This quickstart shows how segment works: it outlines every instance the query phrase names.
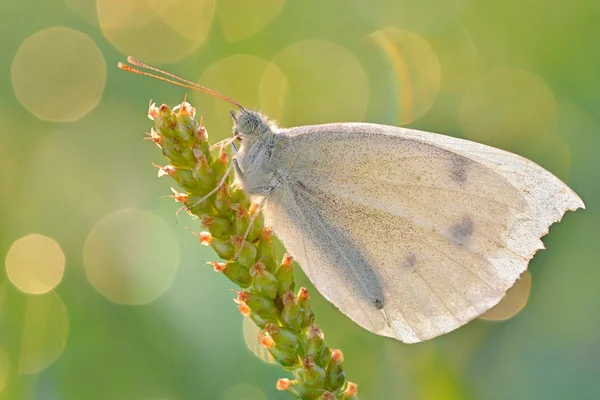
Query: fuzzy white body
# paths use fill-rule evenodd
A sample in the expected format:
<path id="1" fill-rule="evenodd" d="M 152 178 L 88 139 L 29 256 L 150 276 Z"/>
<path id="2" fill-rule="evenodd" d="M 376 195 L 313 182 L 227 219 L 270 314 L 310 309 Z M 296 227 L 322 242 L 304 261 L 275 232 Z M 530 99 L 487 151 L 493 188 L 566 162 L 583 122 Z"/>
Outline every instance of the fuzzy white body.
<path id="1" fill-rule="evenodd" d="M 332 124 L 281 129 L 267 122 L 258 112 L 241 111 L 233 131 L 242 138 L 242 145 L 235 159 L 238 166 L 238 180 L 246 192 L 266 199 L 263 209 L 268 223 L 321 294 L 357 323 L 372 332 L 410 343 L 422 341 L 451 331 L 465 324 L 497 304 L 526 268 L 534 253 L 544 247 L 540 239 L 566 211 L 585 207 L 580 198 L 555 176 L 534 163 L 517 155 L 476 143 L 442 135 L 382 125 L 354 123 Z"/>

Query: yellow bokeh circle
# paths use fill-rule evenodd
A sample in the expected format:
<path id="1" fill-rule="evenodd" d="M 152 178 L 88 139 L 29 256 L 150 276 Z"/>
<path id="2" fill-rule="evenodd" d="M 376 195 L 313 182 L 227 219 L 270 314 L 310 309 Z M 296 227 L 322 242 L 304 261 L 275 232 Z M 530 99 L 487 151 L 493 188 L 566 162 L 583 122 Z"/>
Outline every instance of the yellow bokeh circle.
<path id="1" fill-rule="evenodd" d="M 493 321 L 506 320 L 514 316 L 525 307 L 529 298 L 531 287 L 531 275 L 529 271 L 525 271 L 512 287 L 507 292 L 504 298 L 495 306 L 479 317 L 482 319 Z"/>
<path id="2" fill-rule="evenodd" d="M 59 358 L 65 347 L 68 335 L 69 323 L 67 308 L 56 292 L 52 292 L 42 296 L 28 296 L 25 313 L 21 348 L 19 355 L 18 371 L 22 374 L 36 374 L 48 367 Z"/>
<path id="3" fill-rule="evenodd" d="M 206 68 L 198 80 L 200 84 L 218 91 L 232 98 L 248 108 L 261 109 L 265 114 L 274 117 L 280 109 L 286 89 L 285 77 L 276 65 L 260 58 L 248 55 L 237 54 L 218 61 Z M 232 135 L 232 121 L 229 111 L 235 108 L 230 103 L 203 93 L 194 92 L 193 96 L 198 110 L 202 110 L 203 115 L 210 116 L 205 122 L 211 136 L 216 139 Z M 269 90 L 268 99 L 261 95 L 261 80 L 264 75 L 265 85 L 275 84 L 280 91 Z"/>
<path id="4" fill-rule="evenodd" d="M 261 83 L 261 99 L 267 99 L 285 93 L 284 107 L 278 107 L 277 114 L 270 116 L 281 122 L 285 126 L 307 125 L 316 123 L 358 121 L 363 120 L 367 108 L 369 93 L 369 84 L 367 76 L 361 64 L 353 53 L 338 44 L 319 39 L 308 39 L 290 45 L 275 55 L 272 60 L 282 72 L 285 79 L 279 76 L 272 77 L 273 73 L 272 68 L 266 71 Z"/>
<path id="5" fill-rule="evenodd" d="M 102 54 L 90 37 L 78 31 L 63 27 L 51 27 L 35 33 L 24 41 L 19 48 L 12 62 L 11 71 L 12 84 L 16 96 L 26 109 L 42 120 L 62 122 L 77 120 L 92 110 L 100 102 L 106 79 L 106 63 Z"/>
<path id="6" fill-rule="evenodd" d="M 391 72 L 395 79 L 396 88 L 395 92 L 398 106 L 397 119 L 400 125 L 407 124 L 417 119 L 426 113 L 432 106 L 439 92 L 441 79 L 441 67 L 437 56 L 428 42 L 422 37 L 414 33 L 394 28 L 388 28 L 372 33 L 370 37 L 382 50 L 388 60 Z"/>
<path id="7" fill-rule="evenodd" d="M 228 0 L 219 0 L 218 4 L 217 13 L 225 38 L 230 42 L 237 42 L 248 38 L 259 32 L 277 16 L 283 7 L 284 0 L 254 0 L 250 1 Z"/>
<path id="8" fill-rule="evenodd" d="M 459 123 L 465 135 L 472 140 L 482 141 L 492 146 L 499 147 L 507 146 L 513 143 L 533 140 L 536 144 L 541 139 L 555 132 L 558 118 L 558 105 L 551 90 L 542 78 L 524 70 L 510 67 L 503 67 L 492 71 L 480 77 L 474 81 L 462 100 L 459 111 Z"/>
<path id="9" fill-rule="evenodd" d="M 13 243 L 6 257 L 5 264 L 8 278 L 15 286 L 24 292 L 30 294 L 41 294 L 46 293 L 56 287 L 60 282 L 64 273 L 65 263 L 65 256 L 58 243 L 49 237 L 37 234 L 32 234 L 23 237 Z"/>
<path id="10" fill-rule="evenodd" d="M 90 282 L 100 293 L 113 302 L 127 304 L 144 304 L 153 301 L 171 287 L 179 266 L 179 243 L 172 230 L 163 219 L 149 212 L 133 209 L 122 209 L 101 219 L 91 231 L 85 243 L 83 256 L 86 273 Z"/>
<path id="11" fill-rule="evenodd" d="M 96 0 L 99 23 L 105 37 L 121 52 L 151 63 L 174 63 L 191 54 L 201 46 L 207 37 L 213 22 L 217 0 L 130 0 L 126 1 L 116 0 Z"/>

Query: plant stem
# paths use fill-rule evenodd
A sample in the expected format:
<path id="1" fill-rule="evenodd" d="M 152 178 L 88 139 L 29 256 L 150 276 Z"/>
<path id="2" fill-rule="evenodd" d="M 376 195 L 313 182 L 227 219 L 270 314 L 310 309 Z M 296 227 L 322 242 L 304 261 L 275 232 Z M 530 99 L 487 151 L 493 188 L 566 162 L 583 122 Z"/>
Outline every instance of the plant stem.
<path id="1" fill-rule="evenodd" d="M 246 317 L 252 319 L 260 329 L 259 341 L 283 368 L 291 372 L 294 379 L 279 379 L 276 385 L 277 389 L 288 392 L 299 399 L 311 399 L 341 400 L 358 399 L 357 385 L 346 380 L 341 350 L 329 349 L 324 340 L 324 334 L 315 323 L 314 313 L 310 306 L 308 289 L 302 287 L 296 292 L 291 257 L 287 254 L 277 263 L 273 243 L 273 232 L 264 225 L 264 219 L 258 205 L 252 204 L 244 192 L 225 175 L 229 171 L 230 159 L 222 145 L 215 157 L 211 152 L 207 131 L 195 118 L 195 108 L 185 102 L 173 109 L 165 105 L 150 105 L 148 115 L 155 123 L 148 138 L 159 146 L 169 163 L 159 169 L 159 176 L 170 175 L 185 192 L 173 191 L 172 198 L 182 204 L 182 209 L 199 218 L 207 231 L 196 233 L 202 244 L 211 246 L 225 262 L 209 262 L 215 269 L 241 288 L 236 299 L 239 311 Z M 222 180 L 224 185 L 216 188 Z"/>

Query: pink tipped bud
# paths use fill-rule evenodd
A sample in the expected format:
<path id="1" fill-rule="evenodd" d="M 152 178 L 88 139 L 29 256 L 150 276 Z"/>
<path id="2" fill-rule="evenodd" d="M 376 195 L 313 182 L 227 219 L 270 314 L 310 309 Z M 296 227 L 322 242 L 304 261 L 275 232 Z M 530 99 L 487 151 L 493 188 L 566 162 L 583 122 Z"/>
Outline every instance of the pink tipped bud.
<path id="1" fill-rule="evenodd" d="M 276 335 L 281 330 L 276 325 L 272 323 L 269 323 L 265 325 L 265 331 L 267 332 L 271 335 Z"/>
<path id="2" fill-rule="evenodd" d="M 265 332 L 262 332 L 259 336 L 259 341 L 260 345 L 268 349 L 270 349 L 275 346 L 275 343 L 273 339 L 270 335 Z"/>
<path id="3" fill-rule="evenodd" d="M 225 263 L 220 263 L 213 261 L 206 263 L 212 265 L 215 271 L 218 272 L 223 272 L 227 266 L 227 264 Z"/>
<path id="4" fill-rule="evenodd" d="M 223 144 L 220 149 L 219 155 L 218 158 L 219 162 L 220 162 L 223 164 L 227 164 L 228 162 L 229 157 L 227 153 L 226 153 Z"/>
<path id="5" fill-rule="evenodd" d="M 202 221 L 201 223 L 203 227 L 208 228 L 212 225 L 213 225 L 215 220 L 214 217 L 210 216 L 204 216 L 202 217 Z"/>
<path id="6" fill-rule="evenodd" d="M 284 378 L 282 378 L 278 380 L 276 384 L 276 389 L 280 391 L 284 391 L 289 389 L 288 388 L 292 385 L 292 381 L 290 379 Z"/>
<path id="7" fill-rule="evenodd" d="M 163 140 L 162 136 L 152 128 L 150 133 L 146 133 L 147 137 L 143 139 L 153 141 L 160 148 L 163 141 Z"/>
<path id="8" fill-rule="evenodd" d="M 203 245 L 207 246 L 211 244 L 212 242 L 212 235 L 208 232 L 200 232 L 198 236 L 199 236 L 200 242 Z"/>
<path id="9" fill-rule="evenodd" d="M 287 267 L 291 267 L 293 260 L 292 256 L 290 254 L 286 253 L 287 254 L 284 254 L 281 265 Z"/>
<path id="10" fill-rule="evenodd" d="M 187 201 L 188 197 L 188 195 L 183 193 L 178 192 L 176 189 L 172 188 L 171 187 L 171 191 L 172 191 L 174 195 L 168 197 L 172 197 L 175 201 L 183 204 Z"/>
<path id="11" fill-rule="evenodd" d="M 203 153 L 195 152 L 194 153 L 195 158 L 196 156 L 197 166 L 201 168 L 199 169 L 207 168 L 210 166 L 206 157 Z"/>
<path id="12" fill-rule="evenodd" d="M 236 218 L 244 218 L 248 216 L 248 211 L 245 207 L 241 206 L 237 206 L 235 212 L 236 210 Z"/>
<path id="13" fill-rule="evenodd" d="M 341 350 L 337 349 L 332 349 L 331 352 L 331 358 L 333 362 L 338 363 L 342 363 L 343 361 L 343 354 Z"/>
<path id="14" fill-rule="evenodd" d="M 284 306 L 288 304 L 292 303 L 296 300 L 294 295 L 293 292 L 289 291 L 288 291 L 283 295 L 282 300 Z"/>
<path id="15" fill-rule="evenodd" d="M 250 207 L 249 212 L 250 215 L 255 215 L 259 210 L 260 212 L 260 204 L 254 203 L 252 203 Z"/>
<path id="16" fill-rule="evenodd" d="M 159 168 L 158 175 L 159 178 L 166 175 L 172 176 L 175 174 L 176 170 L 176 168 L 170 165 L 167 165 L 163 167 L 153 164 L 154 166 Z"/>
<path id="17" fill-rule="evenodd" d="M 242 291 L 237 293 L 237 300 L 241 302 L 245 302 L 249 300 L 250 294 L 249 293 L 245 291 Z"/>
<path id="18" fill-rule="evenodd" d="M 321 395 L 320 400 L 336 400 L 336 399 L 335 395 L 332 392 L 326 391 Z"/>
<path id="19" fill-rule="evenodd" d="M 178 105 L 173 108 L 173 111 L 178 111 L 178 116 L 188 115 L 192 118 L 194 118 L 196 114 L 196 109 L 189 104 L 189 103 L 184 100 L 181 104 Z"/>
<path id="20" fill-rule="evenodd" d="M 237 249 L 241 247 L 242 247 L 243 243 L 244 243 L 244 239 L 243 237 L 238 235 L 234 235 L 231 239 L 231 241 L 234 247 Z"/>
<path id="21" fill-rule="evenodd" d="M 201 126 L 197 129 L 196 134 L 196 135 L 199 139 L 206 140 L 204 141 L 208 140 L 208 136 L 206 128 L 202 126 Z M 202 125 L 202 123 L 199 124 Z"/>
<path id="22" fill-rule="evenodd" d="M 309 369 L 313 368 L 316 365 L 312 356 L 307 356 L 303 358 L 302 363 L 304 368 Z"/>
<path id="23" fill-rule="evenodd" d="M 310 326 L 308 331 L 307 334 L 308 339 L 311 339 L 315 337 L 319 337 L 322 339 L 324 339 L 324 334 L 321 329 L 317 326 L 313 324 L 313 325 Z"/>
<path id="24" fill-rule="evenodd" d="M 149 119 L 153 120 L 157 117 L 159 113 L 159 109 L 154 102 L 151 102 L 149 106 L 148 114 L 147 114 Z"/>
<path id="25" fill-rule="evenodd" d="M 304 287 L 301 287 L 298 294 L 298 300 L 307 301 L 311 298 L 310 297 L 308 290 Z"/>
<path id="26" fill-rule="evenodd" d="M 249 307 L 244 303 L 243 302 L 238 305 L 238 309 L 241 314 L 247 317 L 248 317 L 251 315 L 251 311 Z"/>
<path id="27" fill-rule="evenodd" d="M 347 395 L 351 395 L 355 396 L 358 395 L 358 385 L 352 382 L 347 381 L 347 387 L 345 392 Z"/>
<path id="28" fill-rule="evenodd" d="M 260 262 L 256 262 L 250 269 L 249 272 L 251 276 L 258 276 L 262 275 L 266 272 L 266 268 L 264 264 L 263 263 L 259 261 Z"/>
<path id="29" fill-rule="evenodd" d="M 264 227 L 262 234 L 262 238 L 263 240 L 267 240 L 272 239 L 273 235 L 272 229 L 267 227 L 265 229 Z"/>

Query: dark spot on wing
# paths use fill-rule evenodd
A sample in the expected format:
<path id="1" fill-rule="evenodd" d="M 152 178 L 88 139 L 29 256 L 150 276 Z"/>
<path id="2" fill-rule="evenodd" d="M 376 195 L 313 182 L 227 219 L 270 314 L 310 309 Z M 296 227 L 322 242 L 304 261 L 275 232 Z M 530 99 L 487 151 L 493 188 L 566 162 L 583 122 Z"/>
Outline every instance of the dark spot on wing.
<path id="1" fill-rule="evenodd" d="M 454 156 L 452 159 L 452 165 L 450 171 L 451 176 L 452 180 L 460 184 L 466 183 L 467 179 L 467 174 L 468 160 L 461 156 Z"/>
<path id="2" fill-rule="evenodd" d="M 464 216 L 462 221 L 456 224 L 452 225 L 450 232 L 453 238 L 458 242 L 462 244 L 472 236 L 474 229 L 473 222 L 469 216 Z"/>
<path id="3" fill-rule="evenodd" d="M 383 301 L 379 299 L 375 299 L 373 302 L 376 308 L 379 310 L 383 309 L 384 305 Z"/>
<path id="4" fill-rule="evenodd" d="M 416 265 L 417 261 L 416 255 L 412 252 L 408 254 L 402 265 L 403 267 L 407 269 L 411 269 Z"/>

